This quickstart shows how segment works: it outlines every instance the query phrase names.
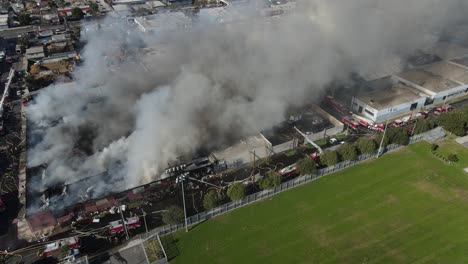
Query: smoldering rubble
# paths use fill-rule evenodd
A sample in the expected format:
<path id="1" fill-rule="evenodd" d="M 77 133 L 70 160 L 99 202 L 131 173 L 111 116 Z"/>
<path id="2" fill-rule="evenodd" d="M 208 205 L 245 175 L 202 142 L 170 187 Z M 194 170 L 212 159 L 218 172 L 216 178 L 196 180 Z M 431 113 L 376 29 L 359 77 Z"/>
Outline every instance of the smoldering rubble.
<path id="1" fill-rule="evenodd" d="M 209 149 L 221 148 L 247 135 L 269 128 L 283 120 L 288 107 L 301 105 L 321 98 L 325 86 L 335 80 L 346 81 L 351 72 L 361 72 L 380 66 L 389 56 L 397 56 L 402 59 L 417 50 L 432 48 L 442 36 L 461 34 L 467 20 L 468 3 L 463 0 L 333 0 L 309 0 L 297 3 L 297 9 L 279 17 L 269 18 L 255 15 L 261 12 L 236 12 L 248 14 L 238 21 L 208 25 L 194 19 L 189 28 L 144 33 L 127 24 L 108 21 L 112 25 L 95 32 L 85 32 L 88 42 L 81 54 L 85 61 L 74 71 L 74 85 L 57 83 L 45 88 L 28 108 L 28 117 L 33 137 L 29 137 L 28 166 L 47 165 L 46 174 L 37 185 L 44 186 L 60 183 L 68 183 L 107 171 L 111 177 L 98 183 L 96 195 L 105 191 L 129 188 L 162 177 L 161 170 L 180 155 L 196 153 L 200 148 Z"/>

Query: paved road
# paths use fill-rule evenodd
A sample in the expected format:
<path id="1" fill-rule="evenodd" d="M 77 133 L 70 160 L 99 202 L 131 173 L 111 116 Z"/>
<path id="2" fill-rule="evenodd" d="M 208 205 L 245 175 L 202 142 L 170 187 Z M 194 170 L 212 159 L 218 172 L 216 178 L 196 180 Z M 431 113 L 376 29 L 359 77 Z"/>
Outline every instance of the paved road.
<path id="1" fill-rule="evenodd" d="M 16 38 L 19 36 L 17 35 L 26 34 L 24 33 L 35 31 L 34 27 L 32 26 L 26 26 L 24 27 L 11 28 L 1 31 L 0 32 L 0 37 L 6 38 L 7 39 Z M 63 25 L 57 25 L 43 26 L 42 25 L 41 30 L 48 30 L 63 29 L 65 25 L 61 24 Z M 80 23 L 79 21 L 75 21 L 73 22 L 69 22 L 70 26 L 73 25 L 79 25 Z"/>

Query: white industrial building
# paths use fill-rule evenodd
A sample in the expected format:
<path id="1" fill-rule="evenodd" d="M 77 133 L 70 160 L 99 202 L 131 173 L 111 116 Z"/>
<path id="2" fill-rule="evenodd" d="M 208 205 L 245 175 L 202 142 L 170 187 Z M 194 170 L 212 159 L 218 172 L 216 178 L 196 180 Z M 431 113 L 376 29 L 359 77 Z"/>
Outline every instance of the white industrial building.
<path id="1" fill-rule="evenodd" d="M 352 99 L 352 110 L 356 113 L 365 117 L 375 122 L 380 122 L 422 109 L 425 106 L 437 104 L 441 104 L 451 99 L 468 94 L 468 57 L 458 59 L 441 61 L 413 69 L 397 74 L 368 82 L 359 94 Z"/>
<path id="2" fill-rule="evenodd" d="M 425 105 L 428 95 L 412 87 L 398 81 L 398 79 L 392 76 L 389 76 L 366 83 L 368 84 L 361 93 L 352 99 L 352 110 L 357 113 L 375 122 L 379 122 L 420 108 Z"/>
<path id="3" fill-rule="evenodd" d="M 431 64 L 412 70 L 401 73 L 395 77 L 402 82 L 415 88 L 429 95 L 430 101 L 435 104 L 451 99 L 457 96 L 464 95 L 468 90 L 468 68 L 462 64 L 458 64 L 451 61 L 443 61 Z M 456 60 L 456 61 L 467 62 L 468 58 Z"/>

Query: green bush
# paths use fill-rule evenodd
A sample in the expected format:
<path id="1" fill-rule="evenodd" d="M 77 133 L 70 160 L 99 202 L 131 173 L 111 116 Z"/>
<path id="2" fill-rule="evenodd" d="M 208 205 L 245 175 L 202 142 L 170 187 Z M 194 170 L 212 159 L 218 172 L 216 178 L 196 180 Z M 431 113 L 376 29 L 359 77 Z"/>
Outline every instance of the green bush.
<path id="1" fill-rule="evenodd" d="M 342 161 L 350 160 L 356 160 L 356 159 L 358 155 L 356 147 L 352 144 L 349 144 L 348 143 L 341 145 L 337 150 L 337 151 Z"/>
<path id="2" fill-rule="evenodd" d="M 308 175 L 313 174 L 316 170 L 316 165 L 315 161 L 311 158 L 309 157 L 305 157 L 297 162 L 296 165 L 297 172 L 301 175 Z"/>
<path id="3" fill-rule="evenodd" d="M 468 127 L 468 112 L 465 112 L 463 107 L 461 109 L 448 112 L 441 114 L 439 118 L 437 120 L 438 124 L 448 131 L 458 136 L 463 136 L 466 134 Z"/>
<path id="4" fill-rule="evenodd" d="M 449 160 L 447 161 L 456 162 L 459 160 L 457 156 L 458 155 L 452 154 L 450 154 L 447 159 Z"/>
<path id="5" fill-rule="evenodd" d="M 437 150 L 439 146 L 436 144 L 432 144 L 431 146 L 431 150 L 434 151 L 436 151 Z"/>
<path id="6" fill-rule="evenodd" d="M 162 219 L 165 224 L 169 224 L 173 225 L 174 224 L 178 224 L 184 220 L 184 212 L 180 207 L 176 206 L 171 206 L 165 210 L 162 214 Z"/>
<path id="7" fill-rule="evenodd" d="M 206 210 L 209 210 L 216 207 L 220 204 L 220 200 L 217 192 L 213 190 L 211 190 L 205 194 L 203 201 L 203 205 Z"/>
<path id="8" fill-rule="evenodd" d="M 366 137 L 362 137 L 358 139 L 355 144 L 361 154 L 368 154 L 375 153 L 377 150 L 378 146 L 376 142 L 371 138 Z"/>
<path id="9" fill-rule="evenodd" d="M 320 160 L 322 164 L 328 166 L 332 166 L 338 163 L 338 154 L 334 151 L 327 150 L 323 152 L 324 153 L 320 156 Z"/>
<path id="10" fill-rule="evenodd" d="M 264 190 L 272 188 L 281 184 L 281 175 L 277 172 L 272 170 L 272 171 L 267 172 L 264 178 L 263 178 L 259 181 L 259 185 L 260 189 Z"/>
<path id="11" fill-rule="evenodd" d="M 240 200 L 244 198 L 246 194 L 245 188 L 243 184 L 238 182 L 231 185 L 228 189 L 227 194 L 229 198 L 233 201 L 235 201 Z"/>

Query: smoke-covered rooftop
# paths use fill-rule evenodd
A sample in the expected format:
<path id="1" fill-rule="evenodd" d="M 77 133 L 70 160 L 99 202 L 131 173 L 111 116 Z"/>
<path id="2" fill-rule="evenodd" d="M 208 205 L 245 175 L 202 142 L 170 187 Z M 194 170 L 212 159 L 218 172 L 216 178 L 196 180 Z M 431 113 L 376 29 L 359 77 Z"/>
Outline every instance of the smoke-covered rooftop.
<path id="1" fill-rule="evenodd" d="M 128 188 L 159 178 L 164 167 L 180 155 L 196 153 L 200 149 L 216 149 L 239 141 L 243 136 L 255 134 L 284 121 L 288 108 L 302 106 L 321 95 L 324 87 L 332 81 L 347 79 L 350 72 L 367 72 L 381 65 L 388 58 L 405 58 L 416 50 L 425 49 L 435 46 L 442 35 L 458 34 L 467 22 L 468 1 L 462 0 L 412 0 L 410 5 L 406 0 L 381 1 L 367 0 L 332 1 L 326 0 L 305 0 L 297 3 L 297 8 L 277 19 L 266 19 L 253 16 L 252 7 L 232 6 L 239 13 L 250 14 L 244 22 L 210 25 L 194 21 L 186 30 L 171 30 L 155 33 L 144 33 L 123 22 L 101 21 L 102 26 L 84 26 L 87 43 L 81 55 L 85 62 L 72 73 L 77 86 L 73 89 L 62 89 L 58 83 L 44 89 L 28 107 L 27 117 L 32 125 L 32 141 L 28 153 L 28 167 L 47 164 L 47 174 L 37 185 L 44 186 L 75 182 L 106 171 L 111 178 L 94 183 L 96 189 L 117 188 Z M 160 23 L 170 25 L 176 23 L 178 18 L 166 15 Z"/>
<path id="2" fill-rule="evenodd" d="M 377 110 L 385 109 L 393 106 L 397 106 L 404 103 L 411 102 L 422 97 L 427 96 L 414 88 L 401 83 L 392 79 L 392 77 L 387 77 L 369 82 L 367 85 L 370 89 L 361 91 L 360 95 L 358 95 L 358 99 Z"/>

